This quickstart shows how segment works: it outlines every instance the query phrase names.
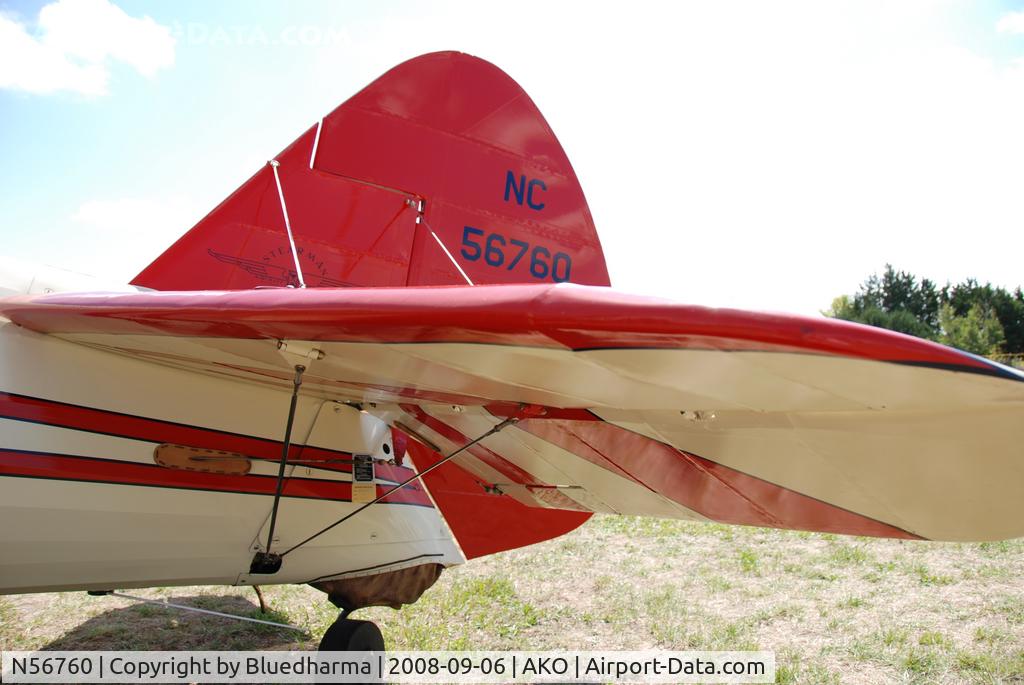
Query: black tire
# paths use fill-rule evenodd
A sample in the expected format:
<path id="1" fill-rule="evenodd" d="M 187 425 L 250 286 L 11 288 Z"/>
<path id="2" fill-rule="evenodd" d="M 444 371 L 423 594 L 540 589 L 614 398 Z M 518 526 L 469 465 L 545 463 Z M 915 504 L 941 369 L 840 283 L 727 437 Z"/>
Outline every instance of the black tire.
<path id="1" fill-rule="evenodd" d="M 379 628 L 373 622 L 350 619 L 339 617 L 325 632 L 319 644 L 318 651 L 385 651 L 385 644 L 383 636 Z"/>

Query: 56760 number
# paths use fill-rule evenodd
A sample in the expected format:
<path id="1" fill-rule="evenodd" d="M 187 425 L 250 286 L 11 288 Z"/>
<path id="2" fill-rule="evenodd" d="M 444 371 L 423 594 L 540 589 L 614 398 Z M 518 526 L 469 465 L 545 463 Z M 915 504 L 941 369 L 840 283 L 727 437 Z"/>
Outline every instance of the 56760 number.
<path id="1" fill-rule="evenodd" d="M 465 226 L 463 232 L 461 254 L 467 261 L 476 261 L 482 258 L 487 265 L 497 268 L 504 267 L 511 272 L 521 261 L 529 266 L 529 271 L 532 277 L 541 280 L 549 278 L 555 282 L 565 282 L 570 279 L 572 263 L 571 257 L 562 251 L 552 254 L 550 250 L 540 245 L 531 246 L 528 242 L 516 239 L 508 239 L 504 236 L 494 232 L 486 233 L 482 230 L 471 226 Z M 528 253 L 529 257 L 524 259 Z"/>

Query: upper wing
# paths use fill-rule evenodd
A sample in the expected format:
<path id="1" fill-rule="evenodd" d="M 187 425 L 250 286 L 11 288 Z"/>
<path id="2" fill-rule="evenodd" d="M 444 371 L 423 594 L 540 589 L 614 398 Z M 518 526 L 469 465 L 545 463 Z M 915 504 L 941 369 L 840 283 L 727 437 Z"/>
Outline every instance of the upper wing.
<path id="1" fill-rule="evenodd" d="M 530 506 L 664 516 L 878 536 L 960 540 L 1003 539 L 1024 534 L 1024 374 L 977 357 L 904 335 L 840 321 L 702 308 L 625 295 L 602 287 L 512 285 L 469 287 L 55 295 L 4 300 L 0 312 L 22 326 L 74 341 L 185 368 L 289 386 L 296 360 L 306 360 L 305 392 L 354 401 L 448 453 L 529 404 L 545 409 L 479 444 L 457 459 L 472 479 L 429 475 L 426 482 L 459 536 L 459 518 L 487 515 L 477 509 L 498 491 Z M 413 444 L 417 465 L 430 461 L 428 447 Z"/>

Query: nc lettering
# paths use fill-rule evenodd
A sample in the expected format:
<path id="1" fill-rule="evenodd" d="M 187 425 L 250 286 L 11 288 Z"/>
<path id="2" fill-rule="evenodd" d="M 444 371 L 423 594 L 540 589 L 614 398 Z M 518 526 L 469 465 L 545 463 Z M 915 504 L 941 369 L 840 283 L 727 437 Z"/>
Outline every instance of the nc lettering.
<path id="1" fill-rule="evenodd" d="M 545 203 L 535 199 L 534 192 L 540 193 L 547 190 L 546 184 L 540 179 L 528 179 L 524 174 L 518 177 L 510 170 L 507 171 L 504 195 L 504 201 L 509 202 L 512 196 L 515 202 L 521 206 L 525 201 L 527 206 L 531 209 L 539 211 L 545 207 Z"/>

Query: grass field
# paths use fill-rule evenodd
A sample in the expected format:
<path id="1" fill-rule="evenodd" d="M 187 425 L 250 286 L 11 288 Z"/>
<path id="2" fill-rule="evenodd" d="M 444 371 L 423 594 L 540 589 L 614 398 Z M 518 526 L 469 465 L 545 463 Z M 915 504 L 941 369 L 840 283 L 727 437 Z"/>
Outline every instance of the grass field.
<path id="1" fill-rule="evenodd" d="M 377 621 L 392 649 L 643 649 L 764 649 L 776 651 L 779 683 L 1024 683 L 1024 540 L 977 544 L 900 542 L 627 517 L 598 517 L 570 535 L 532 547 L 477 560 L 445 573 L 417 604 L 399 611 L 370 608 L 355 615 Z M 321 593 L 304 586 L 266 587 L 270 618 L 304 627 L 306 635 L 81 593 L 0 597 L 0 648 L 18 649 L 315 649 L 318 637 L 337 615 Z M 229 612 L 260 616 L 254 592 L 248 588 L 192 587 L 132 592 Z"/>

